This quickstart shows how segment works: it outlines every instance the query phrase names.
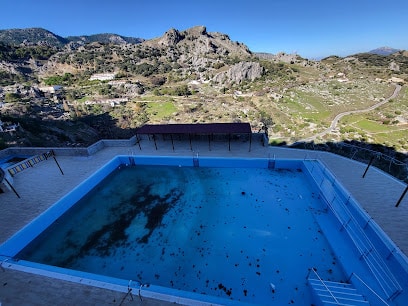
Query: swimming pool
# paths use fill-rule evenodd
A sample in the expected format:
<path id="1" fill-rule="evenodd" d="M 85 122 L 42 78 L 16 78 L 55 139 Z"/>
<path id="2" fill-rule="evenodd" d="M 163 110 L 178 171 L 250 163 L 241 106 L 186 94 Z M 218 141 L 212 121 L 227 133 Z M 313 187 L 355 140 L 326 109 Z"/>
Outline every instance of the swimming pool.
<path id="1" fill-rule="evenodd" d="M 90 280 L 143 290 L 143 295 L 171 300 L 177 297 L 185 300 L 234 305 L 240 302 L 256 304 L 312 304 L 313 296 L 307 281 L 310 269 L 315 268 L 323 279 L 340 282 L 351 282 L 370 298 L 374 299 L 361 283 L 360 278 L 391 304 L 406 300 L 405 292 L 407 277 L 406 258 L 368 217 L 358 209 L 357 204 L 318 161 L 252 159 L 176 158 L 140 157 L 118 156 L 4 244 L 0 250 L 9 265 L 29 268 L 56 276 Z M 82 219 L 75 219 L 77 215 L 90 216 L 93 225 L 104 226 L 96 220 L 109 219 L 113 212 L 118 212 L 122 224 L 127 224 L 121 232 L 106 231 L 83 241 L 81 246 L 89 246 L 91 241 L 103 242 L 92 249 L 78 246 L 78 235 L 74 235 L 75 228 L 62 222 L 65 217 L 80 225 Z M 100 203 L 102 198 L 108 198 L 115 192 L 122 202 L 120 207 L 110 206 L 104 213 L 90 202 Z M 69 244 L 88 252 L 72 255 L 72 249 L 64 247 L 65 254 L 55 242 L 64 240 L 69 235 Z M 365 252 L 366 241 L 357 241 L 358 236 L 370 236 L 370 245 L 375 247 L 375 255 L 359 256 L 359 251 Z M 60 223 L 66 229 L 51 239 L 40 241 L 41 233 L 54 232 Z M 344 202 L 355 218 L 339 227 L 337 223 L 349 216 L 342 206 Z M 127 189 L 139 191 L 132 196 L 137 208 L 128 207 Z M 387 263 L 387 271 L 378 271 L 378 264 Z M 45 249 L 55 249 L 50 254 L 39 250 L 42 243 Z M 142 176 L 148 176 L 154 180 L 142 183 Z M 109 253 L 120 253 L 119 259 L 111 258 Z M 384 289 L 382 282 L 394 283 Z M 359 233 L 359 222 L 364 225 Z M 124 253 L 125 249 L 132 249 L 130 253 Z M 151 208 L 147 211 L 141 203 Z M 108 180 L 111 187 L 104 185 Z M 148 217 L 153 210 L 156 214 Z M 358 277 L 351 277 L 354 272 Z"/>

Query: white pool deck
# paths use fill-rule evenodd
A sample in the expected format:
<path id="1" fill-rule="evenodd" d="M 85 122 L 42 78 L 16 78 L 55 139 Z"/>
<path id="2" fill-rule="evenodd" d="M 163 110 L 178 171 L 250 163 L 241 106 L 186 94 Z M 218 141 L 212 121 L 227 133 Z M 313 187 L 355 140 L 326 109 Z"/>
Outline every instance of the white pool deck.
<path id="1" fill-rule="evenodd" d="M 116 155 L 130 154 L 135 155 L 194 156 L 188 142 L 175 141 L 174 152 L 170 141 L 158 141 L 158 150 L 156 150 L 153 141 L 142 140 L 142 151 L 137 145 L 130 147 L 107 147 L 88 157 L 56 156 L 64 174 L 63 176 L 52 158 L 14 176 L 14 186 L 21 198 L 19 198 L 12 192 L 0 193 L 0 244 L 5 241 L 102 166 Z M 319 158 L 369 214 L 375 220 L 402 251 L 408 254 L 408 193 L 397 208 L 395 205 L 405 189 L 406 185 L 373 167 L 368 170 L 366 177 L 361 178 L 367 165 L 329 153 L 263 146 L 259 143 L 253 143 L 250 153 L 248 143 L 231 142 L 231 150 L 228 150 L 228 143 L 213 142 L 209 151 L 208 142 L 194 142 L 194 152 L 199 152 L 199 156 L 238 157 L 268 157 L 301 159 L 308 158 Z M 66 281 L 14 270 L 7 268 L 6 262 L 0 270 L 0 306 L 13 305 L 171 305 L 179 301 L 165 302 L 145 297 L 141 300 L 135 291 L 131 296 L 119 291 Z"/>

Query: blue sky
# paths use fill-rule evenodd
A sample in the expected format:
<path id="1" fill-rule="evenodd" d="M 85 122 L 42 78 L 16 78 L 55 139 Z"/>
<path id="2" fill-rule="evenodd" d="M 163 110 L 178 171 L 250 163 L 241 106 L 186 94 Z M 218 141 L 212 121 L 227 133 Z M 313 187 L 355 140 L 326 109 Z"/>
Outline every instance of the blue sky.
<path id="1" fill-rule="evenodd" d="M 241 42 L 247 45 L 251 51 L 277 53 L 282 51 L 288 53 L 296 52 L 305 58 L 314 58 L 331 55 L 343 56 L 366 51 L 379 47 L 388 46 L 399 49 L 408 49 L 408 0 L 383 1 L 373 0 L 249 0 L 236 0 L 232 1 L 222 0 L 187 1 L 181 0 L 71 0 L 67 1 L 51 0 L 21 0 L 15 1 L 1 0 L 0 9 L 0 29 L 42 27 L 64 37 L 72 35 L 85 35 L 101 33 L 111 33 L 148 39 L 160 36 L 170 28 L 182 30 L 198 25 L 205 25 L 208 31 L 228 34 L 232 40 Z"/>

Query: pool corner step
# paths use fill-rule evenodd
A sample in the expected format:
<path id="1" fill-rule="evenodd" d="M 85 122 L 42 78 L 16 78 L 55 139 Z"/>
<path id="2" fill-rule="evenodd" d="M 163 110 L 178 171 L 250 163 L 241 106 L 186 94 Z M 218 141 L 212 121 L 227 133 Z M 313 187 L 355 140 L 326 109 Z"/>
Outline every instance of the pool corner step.
<path id="1" fill-rule="evenodd" d="M 314 297 L 317 305 L 346 305 L 355 306 L 366 305 L 370 305 L 363 295 L 358 292 L 351 284 L 338 282 L 326 281 L 319 279 L 309 278 L 308 282 L 313 292 Z"/>

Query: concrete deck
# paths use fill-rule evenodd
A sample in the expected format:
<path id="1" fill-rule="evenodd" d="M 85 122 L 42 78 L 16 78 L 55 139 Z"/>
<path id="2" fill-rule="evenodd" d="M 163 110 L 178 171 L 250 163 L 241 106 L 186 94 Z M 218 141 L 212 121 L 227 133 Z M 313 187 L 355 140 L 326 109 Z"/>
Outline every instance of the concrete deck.
<path id="1" fill-rule="evenodd" d="M 142 140 L 142 151 L 138 145 L 130 147 L 108 147 L 88 157 L 56 156 L 64 172 L 63 176 L 52 158 L 14 176 L 14 187 L 22 198 L 18 198 L 12 191 L 0 195 L 0 244 L 5 241 L 98 169 L 113 157 L 119 154 L 181 156 L 191 156 L 198 152 L 200 156 L 251 157 L 304 158 L 319 158 L 397 245 L 403 251 L 408 255 L 408 194 L 397 209 L 395 205 L 405 188 L 405 184 L 374 168 L 370 168 L 365 178 L 361 178 L 366 165 L 328 153 L 271 147 L 265 147 L 258 143 L 253 143 L 250 153 L 248 143 L 231 142 L 231 150 L 228 149 L 228 143 L 212 142 L 210 151 L 207 142 L 194 142 L 194 154 L 190 149 L 189 142 L 175 141 L 174 152 L 170 141 L 158 141 L 156 150 L 153 141 Z M 138 297 L 136 291 L 132 294 L 90 286 L 9 269 L 5 263 L 0 271 L 0 305 L 74 305 L 169 305 L 173 303 Z"/>

